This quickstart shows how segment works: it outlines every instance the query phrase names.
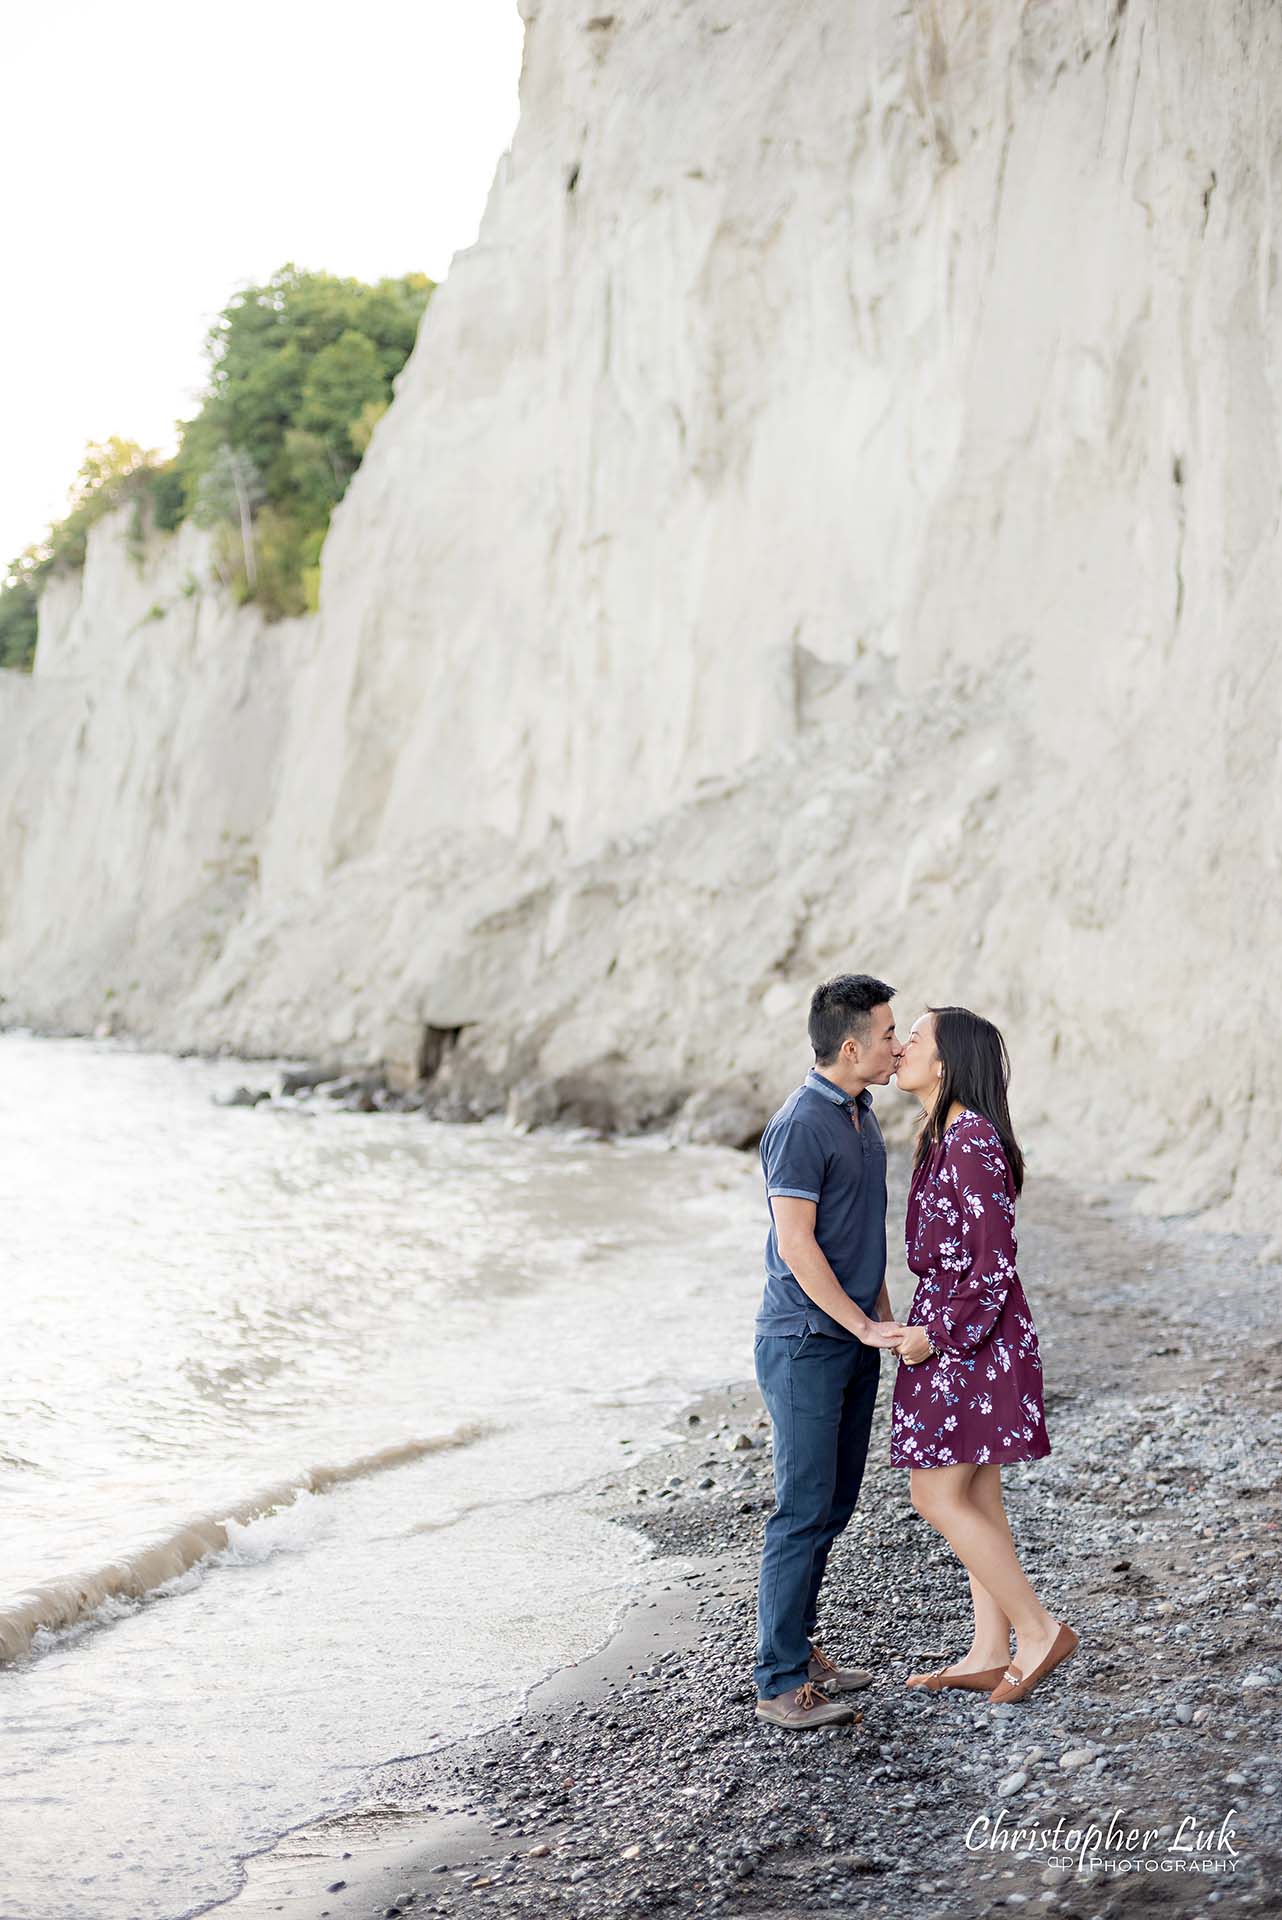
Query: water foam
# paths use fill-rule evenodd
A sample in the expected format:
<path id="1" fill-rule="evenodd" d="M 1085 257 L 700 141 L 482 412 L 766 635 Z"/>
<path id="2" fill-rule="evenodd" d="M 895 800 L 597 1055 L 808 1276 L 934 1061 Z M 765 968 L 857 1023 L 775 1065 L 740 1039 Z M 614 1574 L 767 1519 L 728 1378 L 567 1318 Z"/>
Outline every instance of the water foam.
<path id="1" fill-rule="evenodd" d="M 439 1435 L 396 1443 L 341 1464 L 316 1466 L 227 1507 L 192 1517 L 168 1533 L 93 1571 L 39 1584 L 9 1602 L 0 1602 L 0 1661 L 11 1662 L 37 1652 L 68 1631 L 91 1622 L 107 1624 L 134 1603 L 173 1589 L 201 1563 L 215 1558 L 231 1566 L 245 1550 L 245 1527 L 297 1502 L 303 1495 L 324 1493 L 340 1485 L 407 1465 L 434 1453 L 466 1447 L 496 1430 L 489 1423 L 471 1422 Z"/>

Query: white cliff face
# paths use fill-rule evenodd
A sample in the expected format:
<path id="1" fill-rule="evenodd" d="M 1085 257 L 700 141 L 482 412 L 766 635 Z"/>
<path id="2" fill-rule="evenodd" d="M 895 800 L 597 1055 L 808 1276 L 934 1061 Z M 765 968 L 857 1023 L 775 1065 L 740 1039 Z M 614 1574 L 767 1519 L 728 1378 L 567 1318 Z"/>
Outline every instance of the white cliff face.
<path id="1" fill-rule="evenodd" d="M 327 541 L 317 619 L 266 628 L 204 588 L 184 599 L 192 532 L 130 574 L 122 523 L 95 533 L 83 586 L 46 596 L 35 684 L 0 684 L 0 982 L 8 1017 L 90 1026 L 108 1011 L 157 1042 L 411 1058 L 423 1024 L 461 1028 L 459 1083 L 503 1089 L 607 1087 L 626 1118 L 653 1116 L 690 1088 L 735 1080 L 765 1109 L 804 1065 L 804 1001 L 823 971 L 868 967 L 900 985 L 907 1019 L 927 1000 L 971 1003 L 1005 1026 L 1016 1062 L 1015 1103 L 1036 1167 L 1142 1178 L 1152 1205 L 1243 1225 L 1278 1224 L 1282 1097 L 1273 1071 L 1282 834 L 1278 191 L 1282 159 L 1282 24 L 1263 0 L 1227 11 L 1175 0 L 1060 7 L 624 0 L 610 13 L 529 0 L 521 121 L 474 246 L 456 259 Z"/>
<path id="2" fill-rule="evenodd" d="M 148 1010 L 173 1005 L 203 977 L 255 888 L 258 850 L 278 772 L 278 747 L 303 654 L 304 622 L 265 623 L 208 589 L 208 540 L 191 526 L 131 552 L 127 506 L 93 528 L 83 578 L 55 580 L 42 599 L 34 675 L 0 674 L 0 982 L 6 1020 L 29 1017 L 85 1027 L 101 1020 L 143 1028 Z"/>

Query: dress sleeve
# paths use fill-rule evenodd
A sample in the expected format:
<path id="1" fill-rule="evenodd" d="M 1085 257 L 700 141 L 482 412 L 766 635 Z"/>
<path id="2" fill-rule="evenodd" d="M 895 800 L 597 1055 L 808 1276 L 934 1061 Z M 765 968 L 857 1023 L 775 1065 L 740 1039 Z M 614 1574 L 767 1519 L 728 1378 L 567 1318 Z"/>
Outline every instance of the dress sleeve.
<path id="1" fill-rule="evenodd" d="M 959 1217 L 956 1231 L 943 1242 L 940 1265 L 952 1280 L 947 1295 L 933 1317 L 924 1324 L 935 1350 L 967 1358 L 991 1335 L 1016 1275 L 1015 1209 L 1009 1168 L 995 1133 L 987 1138 L 973 1133 L 948 1145 L 943 1170 L 952 1189 Z"/>

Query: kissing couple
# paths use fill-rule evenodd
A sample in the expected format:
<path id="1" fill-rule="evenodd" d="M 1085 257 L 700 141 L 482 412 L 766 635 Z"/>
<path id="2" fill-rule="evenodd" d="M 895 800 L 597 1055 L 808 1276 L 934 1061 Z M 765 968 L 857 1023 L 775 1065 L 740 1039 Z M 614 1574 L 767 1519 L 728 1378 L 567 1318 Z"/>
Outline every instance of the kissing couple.
<path id="1" fill-rule="evenodd" d="M 764 1129 L 760 1148 L 770 1214 L 764 1294 L 755 1324 L 755 1372 L 772 1425 L 776 1506 L 767 1520 L 759 1577 L 755 1679 L 758 1718 L 789 1729 L 814 1729 L 854 1718 L 845 1696 L 872 1682 L 869 1671 L 841 1668 L 816 1640 L 819 1593 L 830 1548 L 854 1512 L 867 1454 L 883 1348 L 897 1356 L 889 1464 L 908 1468 L 912 1506 L 946 1540 L 969 1575 L 974 1618 L 971 1646 L 940 1670 L 906 1676 L 909 1687 L 980 1689 L 995 1703 L 1024 1700 L 1077 1647 L 1077 1633 L 1047 1611 L 1021 1568 L 1002 1501 L 1001 1466 L 1049 1455 L 1037 1332 L 1016 1268 L 1015 1204 L 1025 1169 L 1008 1110 L 1009 1059 L 995 1025 L 963 1007 L 923 1011 L 901 1046 L 890 1003 L 895 990 L 871 975 L 840 975 L 819 985 L 810 1002 L 808 1033 L 816 1064 Z M 892 1078 L 922 1106 L 906 1216 L 907 1264 L 918 1280 L 906 1324 L 894 1320 L 886 1284 L 886 1151 L 868 1089 Z"/>

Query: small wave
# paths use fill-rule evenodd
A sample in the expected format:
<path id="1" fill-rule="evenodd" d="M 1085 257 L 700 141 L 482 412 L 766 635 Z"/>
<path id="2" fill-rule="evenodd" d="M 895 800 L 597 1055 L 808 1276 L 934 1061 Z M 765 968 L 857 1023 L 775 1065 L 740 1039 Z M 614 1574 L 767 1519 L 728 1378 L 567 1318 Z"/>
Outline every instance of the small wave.
<path id="1" fill-rule="evenodd" d="M 164 1589 L 202 1561 L 225 1552 L 245 1526 L 297 1501 L 302 1495 L 324 1493 L 341 1484 L 397 1468 L 434 1453 L 465 1447 L 495 1431 L 489 1424 L 467 1423 L 447 1433 L 395 1444 L 339 1465 L 317 1466 L 228 1507 L 191 1518 L 168 1534 L 92 1572 L 42 1583 L 9 1602 L 0 1602 L 0 1662 L 16 1661 L 30 1654 L 37 1636 L 60 1634 L 100 1614 L 105 1622 L 120 1602 L 139 1601 Z"/>

